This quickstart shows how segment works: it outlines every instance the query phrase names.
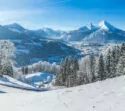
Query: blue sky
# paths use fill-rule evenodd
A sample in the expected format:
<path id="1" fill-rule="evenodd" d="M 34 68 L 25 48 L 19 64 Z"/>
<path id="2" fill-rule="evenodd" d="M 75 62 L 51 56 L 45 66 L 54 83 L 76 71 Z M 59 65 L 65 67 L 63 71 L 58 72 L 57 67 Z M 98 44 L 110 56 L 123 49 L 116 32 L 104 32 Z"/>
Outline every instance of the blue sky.
<path id="1" fill-rule="evenodd" d="M 125 29 L 125 0 L 0 0 L 0 24 L 18 23 L 30 29 L 36 29 L 44 27 L 48 27 L 52 28 L 57 29 L 69 30 L 78 28 L 91 22 L 95 24 L 97 24 L 102 20 L 106 20 L 110 22 L 112 24 L 120 28 Z"/>

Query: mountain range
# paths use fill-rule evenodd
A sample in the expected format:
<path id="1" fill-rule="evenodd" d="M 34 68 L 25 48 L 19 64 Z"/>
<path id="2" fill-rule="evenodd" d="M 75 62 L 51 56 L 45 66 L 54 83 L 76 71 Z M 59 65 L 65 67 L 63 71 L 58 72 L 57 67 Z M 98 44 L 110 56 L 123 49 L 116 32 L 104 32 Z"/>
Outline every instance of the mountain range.
<path id="1" fill-rule="evenodd" d="M 122 29 L 117 28 L 106 21 L 103 21 L 98 24 L 99 25 L 94 25 L 91 23 L 76 30 L 73 30 L 68 32 L 66 31 L 54 30 L 50 28 L 43 28 L 36 30 L 31 30 L 27 29 L 16 23 L 7 25 L 0 25 L 0 39 L 5 39 L 9 40 L 15 44 L 16 50 L 15 52 L 16 56 L 15 61 L 16 59 L 17 66 L 21 66 L 28 65 L 42 60 L 44 61 L 60 63 L 61 59 L 66 57 L 67 56 L 71 56 L 78 55 L 80 54 L 80 50 L 73 46 L 68 43 L 75 42 L 77 41 L 77 43 L 82 41 L 84 44 L 84 42 L 93 43 L 107 43 L 111 41 L 113 41 L 120 42 L 125 41 L 125 31 L 121 30 Z"/>
<path id="2" fill-rule="evenodd" d="M 48 38 L 52 38 L 56 37 L 55 38 L 59 37 L 66 32 L 58 30 L 57 31 L 49 28 L 44 28 L 36 30 L 31 30 L 27 29 L 16 23 L 13 24 L 5 25 L 4 26 L 0 26 L 0 39 L 26 39 L 37 38 L 41 38 L 43 39 Z"/>
<path id="3" fill-rule="evenodd" d="M 33 38 L 48 39 L 61 39 L 65 41 L 78 41 L 93 42 L 97 42 L 101 41 L 101 42 L 118 41 L 124 41 L 125 39 L 125 31 L 118 28 L 117 28 L 109 23 L 110 22 L 105 21 L 101 21 L 98 25 L 94 25 L 91 23 L 85 26 L 78 28 L 80 29 L 69 31 L 70 32 L 58 30 L 54 30 L 50 28 L 43 28 L 36 30 L 31 30 L 27 29 L 16 23 L 7 25 L 0 26 L 0 39 L 29 39 Z"/>

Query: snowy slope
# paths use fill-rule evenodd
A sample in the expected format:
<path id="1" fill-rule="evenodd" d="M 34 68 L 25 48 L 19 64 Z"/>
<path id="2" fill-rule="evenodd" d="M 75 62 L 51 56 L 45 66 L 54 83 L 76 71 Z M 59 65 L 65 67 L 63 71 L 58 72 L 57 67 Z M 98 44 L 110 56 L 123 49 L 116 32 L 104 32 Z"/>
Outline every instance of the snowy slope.
<path id="1" fill-rule="evenodd" d="M 43 72 L 42 73 L 40 72 L 36 72 L 38 73 L 29 74 L 25 76 L 25 80 L 23 80 L 27 83 L 31 83 L 33 86 L 38 87 L 38 85 L 40 85 L 42 81 L 45 85 L 46 84 L 51 83 L 53 79 L 55 76 L 54 74 L 51 74 Z"/>
<path id="2" fill-rule="evenodd" d="M 51 91 L 46 92 L 42 92 L 36 93 L 38 92 L 32 92 L 21 90 L 10 88 L 4 86 L 0 86 L 0 91 L 7 92 L 5 93 L 1 93 L 0 96 L 1 101 L 0 102 L 1 107 L 0 108 L 3 111 L 125 111 L 125 76 L 120 76 L 122 77 L 119 77 L 103 81 L 104 82 L 98 82 L 90 84 L 72 88 L 69 88 Z M 12 101 L 7 101 L 10 100 Z"/>
<path id="3" fill-rule="evenodd" d="M 10 77 L 6 75 L 4 75 L 3 78 L 0 78 L 0 85 L 3 85 L 4 86 L 16 88 L 25 90 L 38 91 L 46 91 L 49 89 L 47 87 L 43 87 L 39 88 L 33 86 L 22 82 Z M 4 92 L 4 91 L 3 90 L 3 92 Z"/>

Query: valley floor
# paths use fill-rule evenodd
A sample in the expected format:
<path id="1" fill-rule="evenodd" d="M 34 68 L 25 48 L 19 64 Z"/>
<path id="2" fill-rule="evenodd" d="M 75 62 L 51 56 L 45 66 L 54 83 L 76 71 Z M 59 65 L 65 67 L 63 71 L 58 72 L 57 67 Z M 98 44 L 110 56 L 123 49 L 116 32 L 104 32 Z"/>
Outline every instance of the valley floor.
<path id="1" fill-rule="evenodd" d="M 125 76 L 120 76 L 122 77 L 119 77 L 107 80 L 101 82 L 101 81 L 94 83 L 77 87 L 71 88 L 66 88 L 57 90 L 42 92 L 36 92 L 23 90 L 9 87 L 3 86 L 0 85 L 0 110 L 3 111 L 125 111 Z"/>

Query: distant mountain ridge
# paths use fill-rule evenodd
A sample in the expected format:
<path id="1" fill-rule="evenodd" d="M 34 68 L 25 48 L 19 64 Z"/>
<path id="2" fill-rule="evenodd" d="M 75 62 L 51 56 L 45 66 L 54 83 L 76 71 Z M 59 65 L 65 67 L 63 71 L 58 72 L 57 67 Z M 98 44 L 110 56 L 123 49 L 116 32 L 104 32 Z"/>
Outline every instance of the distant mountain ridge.
<path id="1" fill-rule="evenodd" d="M 115 27 L 108 22 L 107 21 L 103 21 L 101 22 L 97 25 L 93 25 L 92 23 L 86 26 L 84 26 L 80 28 L 77 30 L 70 31 L 70 32 L 65 34 L 63 38 L 65 39 L 63 40 L 70 41 L 78 41 L 93 42 L 101 42 L 99 41 L 103 42 L 116 41 L 125 41 L 125 31 L 124 31 L 120 29 Z"/>
<path id="2" fill-rule="evenodd" d="M 25 39 L 23 38 L 27 39 L 36 38 L 40 38 L 45 39 L 46 37 L 46 39 L 50 38 L 55 39 L 53 38 L 57 39 L 61 37 L 61 36 L 67 32 L 59 30 L 54 30 L 50 28 L 43 28 L 36 30 L 31 30 L 27 29 L 20 25 L 16 23 L 12 23 L 14 24 L 4 25 L 2 26 L 1 24 L 0 29 L 0 39 L 16 39 L 14 38 L 19 39 Z"/>
<path id="3" fill-rule="evenodd" d="M 62 39 L 66 41 L 77 41 L 94 42 L 99 42 L 101 40 L 102 42 L 115 41 L 125 41 L 125 31 L 121 30 L 122 29 L 117 28 L 109 23 L 110 22 L 105 21 L 101 21 L 98 25 L 94 25 L 91 23 L 85 26 L 78 28 L 80 29 L 69 31 L 69 32 L 58 30 L 54 30 L 50 28 L 43 28 L 36 30 L 31 30 L 27 29 L 16 23 L 11 24 L 7 25 L 0 26 L 0 39 L 29 39 L 33 38 L 50 39 Z"/>

